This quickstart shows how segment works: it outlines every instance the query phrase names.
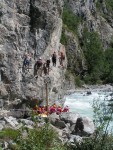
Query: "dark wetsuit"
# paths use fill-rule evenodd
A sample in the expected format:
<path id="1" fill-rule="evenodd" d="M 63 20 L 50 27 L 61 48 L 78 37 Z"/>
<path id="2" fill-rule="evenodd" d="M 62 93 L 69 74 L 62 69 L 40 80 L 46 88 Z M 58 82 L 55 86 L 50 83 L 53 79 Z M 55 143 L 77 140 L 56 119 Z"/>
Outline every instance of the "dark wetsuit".
<path id="1" fill-rule="evenodd" d="M 53 52 L 52 59 L 53 66 L 56 66 L 56 54 L 54 53 Z"/>

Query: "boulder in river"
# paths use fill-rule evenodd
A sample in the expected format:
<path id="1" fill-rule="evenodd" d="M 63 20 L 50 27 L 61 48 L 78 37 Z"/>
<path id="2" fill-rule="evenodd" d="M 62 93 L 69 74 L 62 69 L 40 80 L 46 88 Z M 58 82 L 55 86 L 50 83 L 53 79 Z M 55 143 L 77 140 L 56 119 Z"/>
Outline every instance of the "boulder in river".
<path id="1" fill-rule="evenodd" d="M 87 95 L 91 95 L 92 94 L 91 91 L 87 91 Z"/>

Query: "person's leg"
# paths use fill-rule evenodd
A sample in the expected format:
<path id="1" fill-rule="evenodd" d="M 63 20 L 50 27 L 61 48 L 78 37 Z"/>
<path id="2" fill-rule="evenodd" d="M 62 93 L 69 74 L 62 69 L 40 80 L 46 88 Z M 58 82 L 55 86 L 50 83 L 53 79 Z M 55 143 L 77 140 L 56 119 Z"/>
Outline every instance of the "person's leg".
<path id="1" fill-rule="evenodd" d="M 48 73 L 49 76 L 50 67 L 49 64 L 47 69 L 49 70 L 47 71 Z"/>
<path id="2" fill-rule="evenodd" d="M 29 72 L 29 67 L 30 63 L 28 60 L 27 64 L 28 70 Z"/>
<path id="3" fill-rule="evenodd" d="M 61 59 L 61 66 L 63 66 L 63 59 Z"/>
<path id="4" fill-rule="evenodd" d="M 42 76 L 42 73 L 43 69 L 44 68 L 40 67 L 40 76 Z"/>
<path id="5" fill-rule="evenodd" d="M 52 59 L 53 67 L 54 65 L 54 59 Z"/>
<path id="6" fill-rule="evenodd" d="M 61 58 L 60 56 L 59 60 L 60 66 L 61 64 Z"/>
<path id="7" fill-rule="evenodd" d="M 55 68 L 56 66 L 56 58 L 54 62 L 55 64 Z"/>

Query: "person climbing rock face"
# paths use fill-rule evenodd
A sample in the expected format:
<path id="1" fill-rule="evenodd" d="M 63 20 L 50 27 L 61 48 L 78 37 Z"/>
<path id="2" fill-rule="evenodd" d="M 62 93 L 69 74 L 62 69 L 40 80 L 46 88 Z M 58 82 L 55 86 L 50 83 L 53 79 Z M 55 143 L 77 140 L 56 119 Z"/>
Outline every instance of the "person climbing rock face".
<path id="1" fill-rule="evenodd" d="M 45 63 L 44 62 L 43 67 L 44 75 L 47 75 L 48 71 L 47 70 L 47 64 Z"/>
<path id="2" fill-rule="evenodd" d="M 63 52 L 60 53 L 59 61 L 61 66 L 63 66 L 63 61 L 65 60 L 65 56 Z"/>
<path id="3" fill-rule="evenodd" d="M 42 64 L 43 66 L 42 58 L 40 57 L 35 64 L 34 69 L 34 75 L 37 75 L 37 71 L 41 70 L 40 71 L 40 76 L 42 76 Z"/>
<path id="4" fill-rule="evenodd" d="M 47 73 L 48 74 L 49 74 L 50 68 L 50 59 L 49 57 L 46 61 Z"/>
<path id="5" fill-rule="evenodd" d="M 52 55 L 52 60 L 53 66 L 56 66 L 56 56 L 57 58 L 56 53 L 55 51 Z"/>
<path id="6" fill-rule="evenodd" d="M 24 70 L 27 66 L 28 68 L 29 70 L 29 66 L 30 64 L 31 58 L 29 54 L 25 53 L 24 58 L 23 64 Z"/>

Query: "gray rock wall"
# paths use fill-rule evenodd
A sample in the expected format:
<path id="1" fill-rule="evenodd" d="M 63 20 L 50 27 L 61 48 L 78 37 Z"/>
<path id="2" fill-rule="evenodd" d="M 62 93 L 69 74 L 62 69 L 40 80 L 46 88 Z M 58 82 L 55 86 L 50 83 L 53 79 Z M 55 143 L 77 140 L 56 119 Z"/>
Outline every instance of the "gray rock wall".
<path id="1" fill-rule="evenodd" d="M 112 11 L 108 10 L 107 6 L 106 5 L 106 1 L 82 0 L 81 1 L 75 0 L 69 0 L 68 2 L 68 6 L 70 7 L 74 14 L 78 15 L 82 20 L 81 24 L 80 24 L 78 29 L 80 37 L 82 34 L 84 26 L 87 26 L 90 32 L 91 31 L 95 31 L 99 33 L 101 40 L 102 38 L 103 45 L 105 49 L 109 47 L 108 46 L 111 40 L 111 38 L 113 35 L 113 26 Z M 98 3 L 100 4 L 97 4 Z M 98 6 L 99 5 L 101 6 Z"/>
<path id="2" fill-rule="evenodd" d="M 62 28 L 62 18 L 63 0 L 6 0 L 1 0 L 0 3 L 0 100 L 4 105 L 9 104 L 15 101 L 16 99 L 27 100 L 26 102 L 31 101 L 31 97 L 36 97 L 41 100 L 45 100 L 45 85 L 44 81 L 45 77 L 44 74 L 41 78 L 38 74 L 38 78 L 34 78 L 34 65 L 37 59 L 41 56 L 44 61 L 46 58 L 51 57 L 52 52 L 56 51 L 57 57 L 57 67 L 50 66 L 50 73 L 48 77 L 49 82 L 48 84 L 49 98 L 51 101 L 51 103 L 58 99 L 62 97 L 64 93 L 63 89 L 75 88 L 74 81 L 76 79 L 70 77 L 70 80 L 65 81 L 64 75 L 66 70 L 67 64 L 67 58 L 68 60 L 68 67 L 72 67 L 77 75 L 84 73 L 87 69 L 86 62 L 79 39 L 67 30 L 65 32 L 67 35 L 69 43 L 66 47 L 67 54 L 72 57 L 67 57 L 64 62 L 64 67 L 59 66 L 59 52 L 62 51 L 65 53 L 65 47 L 60 44 L 60 40 Z M 78 27 L 79 38 L 82 39 L 83 29 L 86 25 L 90 31 L 97 31 L 99 34 L 103 42 L 103 46 L 105 49 L 108 48 L 111 38 L 113 35 L 113 24 L 112 13 L 109 12 L 104 1 L 102 1 L 100 11 L 97 7 L 97 1 L 89 0 L 68 0 L 67 3 L 68 7 L 70 7 L 74 14 L 78 15 L 81 19 L 80 23 Z M 23 62 L 23 57 L 26 52 L 31 55 L 31 62 L 29 70 L 22 70 Z M 107 18 L 104 16 L 109 16 Z"/>
<path id="3" fill-rule="evenodd" d="M 37 59 L 40 55 L 44 61 L 48 57 L 50 57 L 53 52 L 56 51 L 57 55 L 60 48 L 60 39 L 62 27 L 62 23 L 61 16 L 63 3 L 62 0 L 55 1 L 51 0 L 11 0 L 13 1 L 7 0 L 1 0 L 0 3 L 0 98 L 2 99 L 5 106 L 18 98 L 22 100 L 31 100 L 32 97 L 38 97 L 38 99 L 45 99 L 45 92 L 44 75 L 41 77 L 35 78 L 33 73 L 34 71 L 34 65 Z M 51 93 L 56 93 L 52 95 L 54 95 L 54 99 L 57 98 L 62 85 L 63 79 L 61 79 L 61 82 L 57 85 L 59 78 L 63 78 L 63 73 L 64 75 L 65 70 L 58 69 L 59 61 L 57 65 L 53 73 L 57 72 L 58 75 L 53 74 L 52 65 L 51 70 L 49 78 L 50 78 L 50 86 L 49 90 L 50 94 L 49 97 L 51 97 Z M 31 56 L 31 62 L 29 71 L 22 69 L 23 63 L 23 57 L 25 53 L 29 53 Z M 58 88 L 57 92 L 52 92 L 53 87 Z"/>
<path id="4" fill-rule="evenodd" d="M 110 13 L 110 11 L 106 5 L 106 0 L 105 1 L 89 0 L 64 0 L 65 2 L 65 8 L 71 10 L 76 17 L 74 18 L 79 18 L 78 27 L 75 27 L 75 30 L 74 27 L 73 22 L 71 22 L 71 16 L 70 18 L 70 22 L 72 23 L 68 24 L 66 21 L 65 14 L 64 15 L 64 21 L 63 32 L 64 36 L 63 38 L 65 45 L 68 62 L 67 66 L 69 71 L 67 75 L 67 77 L 70 72 L 70 76 L 73 74 L 80 77 L 81 78 L 87 74 L 87 60 L 85 59 L 84 52 L 84 29 L 86 29 L 87 28 L 89 32 L 97 32 L 100 37 L 102 44 L 104 50 L 108 49 L 113 38 L 113 19 L 112 15 L 113 15 L 112 10 L 112 8 Z M 69 78 L 68 79 L 66 84 L 66 88 L 70 89 L 70 87 L 74 87 L 73 85 L 74 81 Z M 76 29 L 76 34 L 75 32 Z M 65 24 L 66 22 L 66 26 Z"/>

